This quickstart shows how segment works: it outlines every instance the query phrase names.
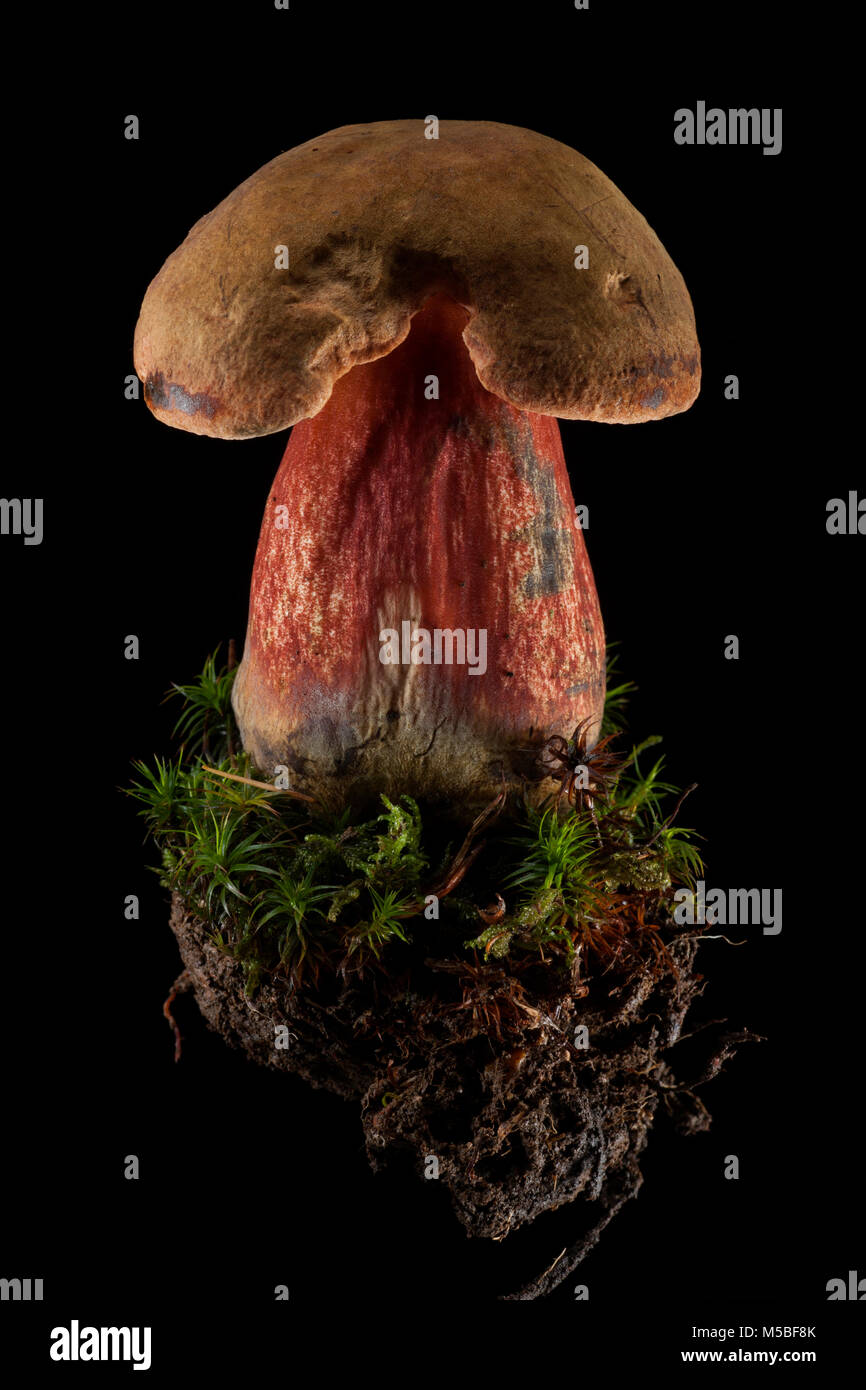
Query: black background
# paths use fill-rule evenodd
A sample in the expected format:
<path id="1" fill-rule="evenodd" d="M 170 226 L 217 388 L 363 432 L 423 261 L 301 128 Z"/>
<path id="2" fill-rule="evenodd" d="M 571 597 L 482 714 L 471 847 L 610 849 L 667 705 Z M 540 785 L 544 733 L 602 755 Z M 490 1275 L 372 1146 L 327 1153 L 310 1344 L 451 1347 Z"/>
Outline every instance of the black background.
<path id="1" fill-rule="evenodd" d="M 537 4 L 518 8 L 303 6 L 174 7 L 170 16 L 135 11 L 80 34 L 59 107 L 33 109 L 34 158 L 23 156 L 39 212 L 30 250 L 44 283 L 23 330 L 40 365 L 12 406 L 31 443 L 5 457 L 2 495 L 45 497 L 45 540 L 40 548 L 3 537 L 5 682 L 4 1047 L 6 1100 L 4 1274 L 45 1278 L 44 1305 L 3 1305 L 4 1327 L 45 1367 L 49 1327 L 70 1320 L 154 1325 L 156 1376 L 168 1343 L 186 1364 L 263 1354 L 326 1309 L 359 1310 L 377 1348 L 398 1312 L 488 1320 L 504 1308 L 494 1297 L 540 1269 L 569 1241 L 567 1212 L 495 1246 L 467 1241 L 436 1184 L 372 1177 L 354 1109 L 293 1079 L 247 1066 L 181 1005 L 185 1050 L 177 1067 L 161 1005 L 180 963 L 134 810 L 118 793 L 132 759 L 166 751 L 173 713 L 159 704 L 170 680 L 187 680 L 217 643 L 242 636 L 262 506 L 286 442 L 281 435 L 235 444 L 168 430 L 123 395 L 139 304 L 149 281 L 193 223 L 274 154 L 342 124 L 410 116 L 494 120 L 530 127 L 582 150 L 645 215 L 682 272 L 694 302 L 703 357 L 703 393 L 687 414 L 635 429 L 562 422 L 574 498 L 590 507 L 588 545 L 609 638 L 619 641 L 623 672 L 641 687 L 628 712 L 633 734 L 663 733 L 671 781 L 700 783 L 683 819 L 704 834 L 708 885 L 784 888 L 784 931 L 771 938 L 752 928 L 702 948 L 708 988 L 699 1012 L 761 1033 L 702 1095 L 715 1119 L 708 1135 L 681 1139 L 660 1119 L 643 1163 L 645 1186 L 573 1278 L 547 1300 L 581 1336 L 654 1320 L 653 1368 L 677 1364 L 692 1325 L 820 1324 L 819 1358 L 826 1367 L 859 1310 L 826 1302 L 826 1280 L 865 1267 L 856 1107 L 863 916 L 858 891 L 858 611 L 862 602 L 862 538 L 826 534 L 826 501 L 858 485 L 809 352 L 821 295 L 802 253 L 821 217 L 814 161 L 820 137 L 805 90 L 786 78 L 795 39 L 784 10 L 760 5 L 738 29 L 679 6 Z M 673 111 L 701 99 L 710 105 L 784 107 L 784 151 L 674 145 Z M 124 921 L 123 898 L 140 895 L 141 921 Z M 139 635 L 141 660 L 123 660 L 123 638 Z M 139 1155 L 141 1180 L 123 1180 L 125 1155 Z M 722 658 L 726 634 L 739 634 L 740 661 Z M 723 1180 L 726 1154 L 740 1156 L 740 1181 Z M 723 399 L 726 374 L 739 375 L 740 401 Z M 141 139 L 124 140 L 123 118 L 139 115 Z M 574 1284 L 589 1285 L 590 1304 L 574 1303 Z M 290 1304 L 273 1303 L 277 1283 L 290 1286 Z"/>

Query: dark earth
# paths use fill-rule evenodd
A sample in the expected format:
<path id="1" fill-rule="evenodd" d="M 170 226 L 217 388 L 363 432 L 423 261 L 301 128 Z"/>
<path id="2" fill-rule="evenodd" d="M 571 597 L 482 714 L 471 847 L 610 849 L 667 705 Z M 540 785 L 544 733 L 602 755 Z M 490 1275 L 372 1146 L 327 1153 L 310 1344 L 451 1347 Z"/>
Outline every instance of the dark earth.
<path id="1" fill-rule="evenodd" d="M 448 1191 L 455 1215 L 470 1236 L 500 1240 L 546 1211 L 578 1202 L 575 1239 L 550 1267 L 504 1298 L 530 1300 L 550 1292 L 580 1264 L 612 1217 L 641 1187 L 639 1161 L 660 1106 L 682 1134 L 708 1129 L 710 1117 L 695 1089 L 712 1078 L 742 1042 L 757 1040 L 749 1031 L 732 1032 L 716 1019 L 683 1034 L 684 1018 L 704 987 L 695 966 L 700 932 L 666 932 L 664 954 L 575 985 L 568 969 L 471 958 L 433 959 L 420 946 L 401 947 L 400 974 L 377 967 L 301 981 L 271 979 L 247 999 L 241 965 L 211 941 L 209 929 L 174 893 L 171 922 L 185 967 L 165 1007 L 168 1019 L 176 995 L 191 989 L 208 1026 L 258 1064 L 289 1071 L 358 1105 L 367 1154 L 374 1171 L 409 1162 L 420 1178 L 436 1176 Z"/>

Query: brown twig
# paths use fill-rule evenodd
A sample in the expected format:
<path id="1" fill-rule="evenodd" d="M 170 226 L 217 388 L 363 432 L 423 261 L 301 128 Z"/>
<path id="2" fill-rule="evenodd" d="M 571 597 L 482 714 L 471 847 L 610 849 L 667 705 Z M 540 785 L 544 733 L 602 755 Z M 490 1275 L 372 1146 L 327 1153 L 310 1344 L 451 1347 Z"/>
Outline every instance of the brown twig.
<path id="1" fill-rule="evenodd" d="M 176 979 L 166 1000 L 163 1005 L 163 1015 L 169 1023 L 173 1031 L 175 1040 L 174 1053 L 174 1060 L 176 1064 L 181 1059 L 182 1036 L 171 1010 L 171 1006 L 178 995 L 189 991 L 193 984 L 189 971 L 185 969 Z"/>
<path id="2" fill-rule="evenodd" d="M 497 818 L 504 806 L 507 794 L 504 788 L 476 818 L 472 824 L 443 881 L 436 887 L 430 890 L 433 895 L 441 897 L 452 891 L 462 879 L 484 847 L 484 841 L 469 850 L 475 838 Z"/>
<path id="3" fill-rule="evenodd" d="M 496 819 L 505 803 L 507 793 L 504 788 L 490 804 L 476 817 L 444 878 L 421 898 L 414 900 L 411 905 L 396 914 L 400 919 L 419 915 L 424 909 L 430 896 L 441 898 L 447 896 L 460 882 L 485 847 L 486 842 L 482 841 L 470 849 L 472 842 L 484 826 Z"/>
<path id="4" fill-rule="evenodd" d="M 689 794 L 697 788 L 698 784 L 694 782 L 682 792 L 672 811 L 666 819 L 660 825 L 653 836 L 643 847 L 644 851 L 648 850 L 654 843 L 663 830 L 670 826 L 678 813 L 683 803 Z"/>
<path id="5" fill-rule="evenodd" d="M 298 792 L 293 789 L 276 787 L 272 784 L 225 771 L 203 764 L 203 770 L 209 773 L 278 794 L 288 795 L 310 803 L 315 803 L 315 797 Z"/>

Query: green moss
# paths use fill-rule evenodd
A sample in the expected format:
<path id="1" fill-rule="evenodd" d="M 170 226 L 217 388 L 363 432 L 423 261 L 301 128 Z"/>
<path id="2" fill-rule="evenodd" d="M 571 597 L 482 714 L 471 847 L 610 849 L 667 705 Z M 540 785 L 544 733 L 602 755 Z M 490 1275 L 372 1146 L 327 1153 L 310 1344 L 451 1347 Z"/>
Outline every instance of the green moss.
<path id="1" fill-rule="evenodd" d="M 556 969 L 572 965 L 579 950 L 583 971 L 632 956 L 658 958 L 659 931 L 671 924 L 673 886 L 692 885 L 703 869 L 692 832 L 671 824 L 681 793 L 661 778 L 662 758 L 644 774 L 639 757 L 659 739 L 648 739 L 617 761 L 607 755 L 602 783 L 590 802 L 570 806 L 566 797 L 537 810 L 521 804 L 512 815 L 484 823 L 484 847 L 461 876 L 469 845 L 455 855 L 441 817 L 423 812 L 409 796 L 383 797 L 380 815 L 354 822 L 348 809 L 330 816 L 291 791 L 258 782 L 248 756 L 240 751 L 230 703 L 233 671 L 217 668 L 215 654 L 194 683 L 171 690 L 184 704 L 174 733 L 184 741 L 176 758 L 135 763 L 137 777 L 129 789 L 159 851 L 159 882 L 181 895 L 189 910 L 209 922 L 215 943 L 242 962 L 250 993 L 269 975 L 361 965 L 386 953 L 434 945 L 437 953 L 536 960 Z M 620 724 L 628 685 L 611 682 L 605 732 Z M 568 742 L 569 758 L 579 745 Z"/>
<path id="2" fill-rule="evenodd" d="M 612 892 L 619 888 L 650 891 L 657 890 L 665 893 L 671 886 L 670 874 L 663 858 L 651 855 L 643 859 L 639 858 L 632 849 L 612 854 L 602 875 L 605 888 Z"/>

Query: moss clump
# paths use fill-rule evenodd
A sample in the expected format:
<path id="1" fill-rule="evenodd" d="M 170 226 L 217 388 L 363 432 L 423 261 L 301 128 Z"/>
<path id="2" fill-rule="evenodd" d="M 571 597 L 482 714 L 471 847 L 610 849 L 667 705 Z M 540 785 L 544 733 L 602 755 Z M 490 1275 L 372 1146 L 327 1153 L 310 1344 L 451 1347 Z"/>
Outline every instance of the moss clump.
<path id="1" fill-rule="evenodd" d="M 683 1022 L 703 983 L 694 963 L 702 928 L 684 928 L 673 920 L 675 886 L 693 887 L 704 870 L 691 832 L 673 825 L 684 794 L 662 779 L 662 759 L 647 760 L 654 737 L 618 756 L 611 751 L 630 686 L 611 682 L 600 741 L 589 749 L 580 729 L 538 749 L 538 777 L 559 779 L 562 793 L 538 808 L 497 797 L 456 845 L 449 816 L 395 792 L 376 814 L 328 813 L 292 789 L 260 781 L 238 742 L 230 708 L 231 671 L 210 658 L 199 680 L 171 692 L 184 701 L 176 733 L 185 741 L 173 759 L 136 764 L 138 778 L 130 790 L 163 859 L 157 873 L 172 895 L 171 923 L 184 966 L 167 1002 L 190 990 L 208 1026 L 258 1064 L 289 1072 L 358 1104 L 368 1159 L 375 1169 L 418 1167 L 436 1154 L 441 1181 L 467 1234 L 500 1241 L 542 1214 L 560 1230 L 541 1273 L 507 1296 L 523 1300 L 543 1296 L 577 1267 L 614 1215 L 641 1187 L 640 1159 L 657 1112 L 663 1111 L 687 1134 L 707 1128 L 709 1115 L 695 1093 L 751 1035 L 702 1024 L 679 1064 Z M 182 1035 L 169 1010 L 177 1058 Z"/>
<path id="2" fill-rule="evenodd" d="M 183 702 L 174 733 L 181 742 L 175 757 L 135 763 L 137 778 L 129 789 L 161 854 L 160 881 L 210 926 L 212 942 L 242 965 L 248 994 L 266 979 L 362 969 L 389 949 L 396 955 L 414 942 L 462 959 L 493 958 L 569 971 L 573 983 L 586 982 L 597 969 L 656 960 L 664 954 L 660 931 L 671 924 L 674 885 L 692 886 L 703 870 L 692 832 L 673 826 L 666 804 L 683 799 L 662 777 L 661 757 L 645 772 L 639 761 L 659 739 L 648 739 L 620 758 L 586 751 L 578 738 L 554 740 L 565 795 L 537 810 L 520 803 L 503 816 L 504 797 L 491 804 L 459 846 L 447 839 L 450 827 L 434 809 L 423 810 L 408 796 L 383 797 L 381 814 L 365 820 L 326 812 L 288 787 L 262 782 L 239 744 L 230 704 L 233 670 L 218 667 L 215 653 L 194 682 L 169 692 Z M 604 742 L 619 734 L 622 708 L 631 686 L 610 682 Z M 585 756 L 592 795 L 573 792 L 572 769 Z"/>

